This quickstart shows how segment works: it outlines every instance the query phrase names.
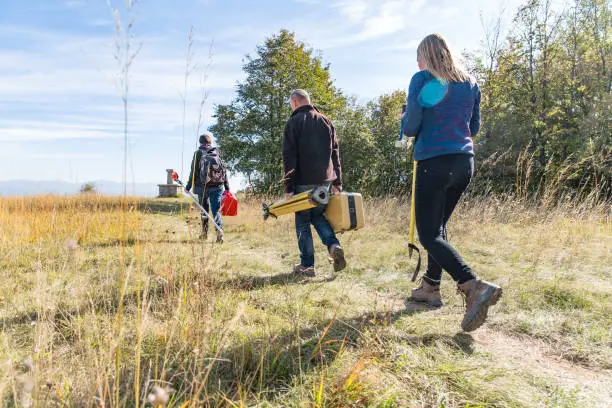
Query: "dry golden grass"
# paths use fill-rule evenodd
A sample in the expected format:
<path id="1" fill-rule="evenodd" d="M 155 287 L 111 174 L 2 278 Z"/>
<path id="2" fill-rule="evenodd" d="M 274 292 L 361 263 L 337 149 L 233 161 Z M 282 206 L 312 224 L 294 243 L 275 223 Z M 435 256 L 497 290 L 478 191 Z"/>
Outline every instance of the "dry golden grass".
<path id="1" fill-rule="evenodd" d="M 414 263 L 406 254 L 408 204 L 400 200 L 368 201 L 368 227 L 341 237 L 350 268 L 334 276 L 321 246 L 317 248 L 318 277 L 308 281 L 293 278 L 290 267 L 299 260 L 291 217 L 262 222 L 258 202 L 242 202 L 239 217 L 225 219 L 227 242 L 221 246 L 198 240 L 198 217 L 184 200 L 121 200 L 96 196 L 0 199 L 0 400 L 4 406 L 166 406 L 425 407 L 565 407 L 604 406 L 612 402 L 612 334 L 612 230 L 609 206 L 559 205 L 549 209 L 511 200 L 470 198 L 461 204 L 450 226 L 450 239 L 479 274 L 504 286 L 504 298 L 492 311 L 487 325 L 470 335 L 459 330 L 463 304 L 447 276 L 442 287 L 445 307 L 431 311 L 405 301 L 412 286 L 408 279 Z"/>

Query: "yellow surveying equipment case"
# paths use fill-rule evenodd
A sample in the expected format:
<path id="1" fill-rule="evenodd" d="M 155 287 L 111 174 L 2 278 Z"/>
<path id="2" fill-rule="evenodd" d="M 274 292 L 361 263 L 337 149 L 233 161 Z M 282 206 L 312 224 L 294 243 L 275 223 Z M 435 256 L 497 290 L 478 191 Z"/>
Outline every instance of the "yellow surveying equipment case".
<path id="1" fill-rule="evenodd" d="M 319 205 L 327 205 L 325 215 L 335 233 L 364 228 L 365 222 L 362 194 L 358 193 L 351 193 L 343 192 L 336 194 L 330 196 L 328 187 L 318 186 L 309 191 L 297 194 L 287 200 L 282 200 L 268 205 L 264 203 L 262 205 L 264 221 L 271 217 L 276 218 L 279 216 L 306 210 L 314 208 Z"/>
<path id="2" fill-rule="evenodd" d="M 363 201 L 362 195 L 358 193 L 341 192 L 330 197 L 325 211 L 325 215 L 333 229 L 336 233 L 363 228 L 365 224 Z"/>

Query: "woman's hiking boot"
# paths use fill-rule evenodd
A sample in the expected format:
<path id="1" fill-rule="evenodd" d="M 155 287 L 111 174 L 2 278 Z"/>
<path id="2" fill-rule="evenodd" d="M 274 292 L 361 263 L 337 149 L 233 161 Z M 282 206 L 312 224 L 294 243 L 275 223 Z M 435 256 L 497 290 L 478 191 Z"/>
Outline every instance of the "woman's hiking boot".
<path id="1" fill-rule="evenodd" d="M 306 267 L 300 264 L 298 264 L 294 266 L 294 270 L 293 271 L 296 276 L 313 277 L 315 277 L 315 268 L 313 267 Z"/>
<path id="2" fill-rule="evenodd" d="M 458 284 L 458 291 L 465 295 L 466 311 L 461 326 L 464 331 L 468 332 L 473 331 L 480 327 L 486 320 L 489 307 L 494 305 L 498 302 L 502 295 L 502 288 L 494 284 L 478 279 L 472 279 L 462 284 Z"/>
<path id="3" fill-rule="evenodd" d="M 224 235 L 222 231 L 218 230 L 217 233 L 216 243 L 222 244 L 224 241 Z"/>
<path id="4" fill-rule="evenodd" d="M 417 302 L 421 302 L 425 303 L 429 306 L 434 307 L 441 307 L 443 304 L 440 293 L 440 285 L 433 285 L 423 279 L 422 279 L 419 286 L 416 288 L 412 289 L 412 294 L 409 300 Z"/>
<path id="5" fill-rule="evenodd" d="M 341 246 L 337 244 L 333 244 L 329 249 L 330 261 L 333 263 L 334 271 L 337 272 L 345 269 L 347 264 L 345 259 L 344 252 Z"/>

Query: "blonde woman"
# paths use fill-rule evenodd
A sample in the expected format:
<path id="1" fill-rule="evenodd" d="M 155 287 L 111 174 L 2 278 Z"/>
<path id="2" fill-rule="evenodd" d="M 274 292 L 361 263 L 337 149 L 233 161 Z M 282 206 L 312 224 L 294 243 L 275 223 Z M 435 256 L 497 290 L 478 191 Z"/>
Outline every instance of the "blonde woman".
<path id="1" fill-rule="evenodd" d="M 425 302 L 433 306 L 443 306 L 439 289 L 443 269 L 447 271 L 458 284 L 458 288 L 466 297 L 466 310 L 461 326 L 464 331 L 473 331 L 484 323 L 489 307 L 497 303 L 502 294 L 502 289 L 498 286 L 479 279 L 453 246 L 446 239 L 446 225 L 456 205 L 472 178 L 474 166 L 473 136 L 480 130 L 480 91 L 478 85 L 455 61 L 444 38 L 437 33 L 424 37 L 417 50 L 417 60 L 420 71 L 412 77 L 409 89 L 406 112 L 402 120 L 402 131 L 407 136 L 416 138 L 414 146 L 414 157 L 417 162 L 416 195 L 415 200 L 416 224 L 420 242 L 428 252 L 428 267 L 419 287 L 413 290 L 411 300 Z"/>

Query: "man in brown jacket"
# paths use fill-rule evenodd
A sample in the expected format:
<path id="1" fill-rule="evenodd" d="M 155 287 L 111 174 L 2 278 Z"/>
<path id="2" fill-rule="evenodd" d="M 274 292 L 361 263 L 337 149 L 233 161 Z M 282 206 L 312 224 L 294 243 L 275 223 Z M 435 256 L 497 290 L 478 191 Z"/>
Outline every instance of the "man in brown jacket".
<path id="1" fill-rule="evenodd" d="M 327 186 L 334 193 L 342 190 L 342 177 L 338 143 L 334 127 L 330 120 L 322 114 L 311 104 L 309 95 L 305 90 L 298 89 L 291 92 L 290 101 L 293 112 L 285 127 L 283 146 L 283 159 L 285 178 L 285 198 L 310 190 L 318 186 Z M 315 277 L 314 247 L 311 229 L 311 223 L 315 228 L 324 245 L 328 248 L 330 259 L 333 263 L 335 272 L 346 268 L 344 252 L 332 228 L 324 215 L 325 206 L 318 206 L 312 209 L 295 213 L 296 233 L 302 262 L 294 267 L 294 274 Z"/>

